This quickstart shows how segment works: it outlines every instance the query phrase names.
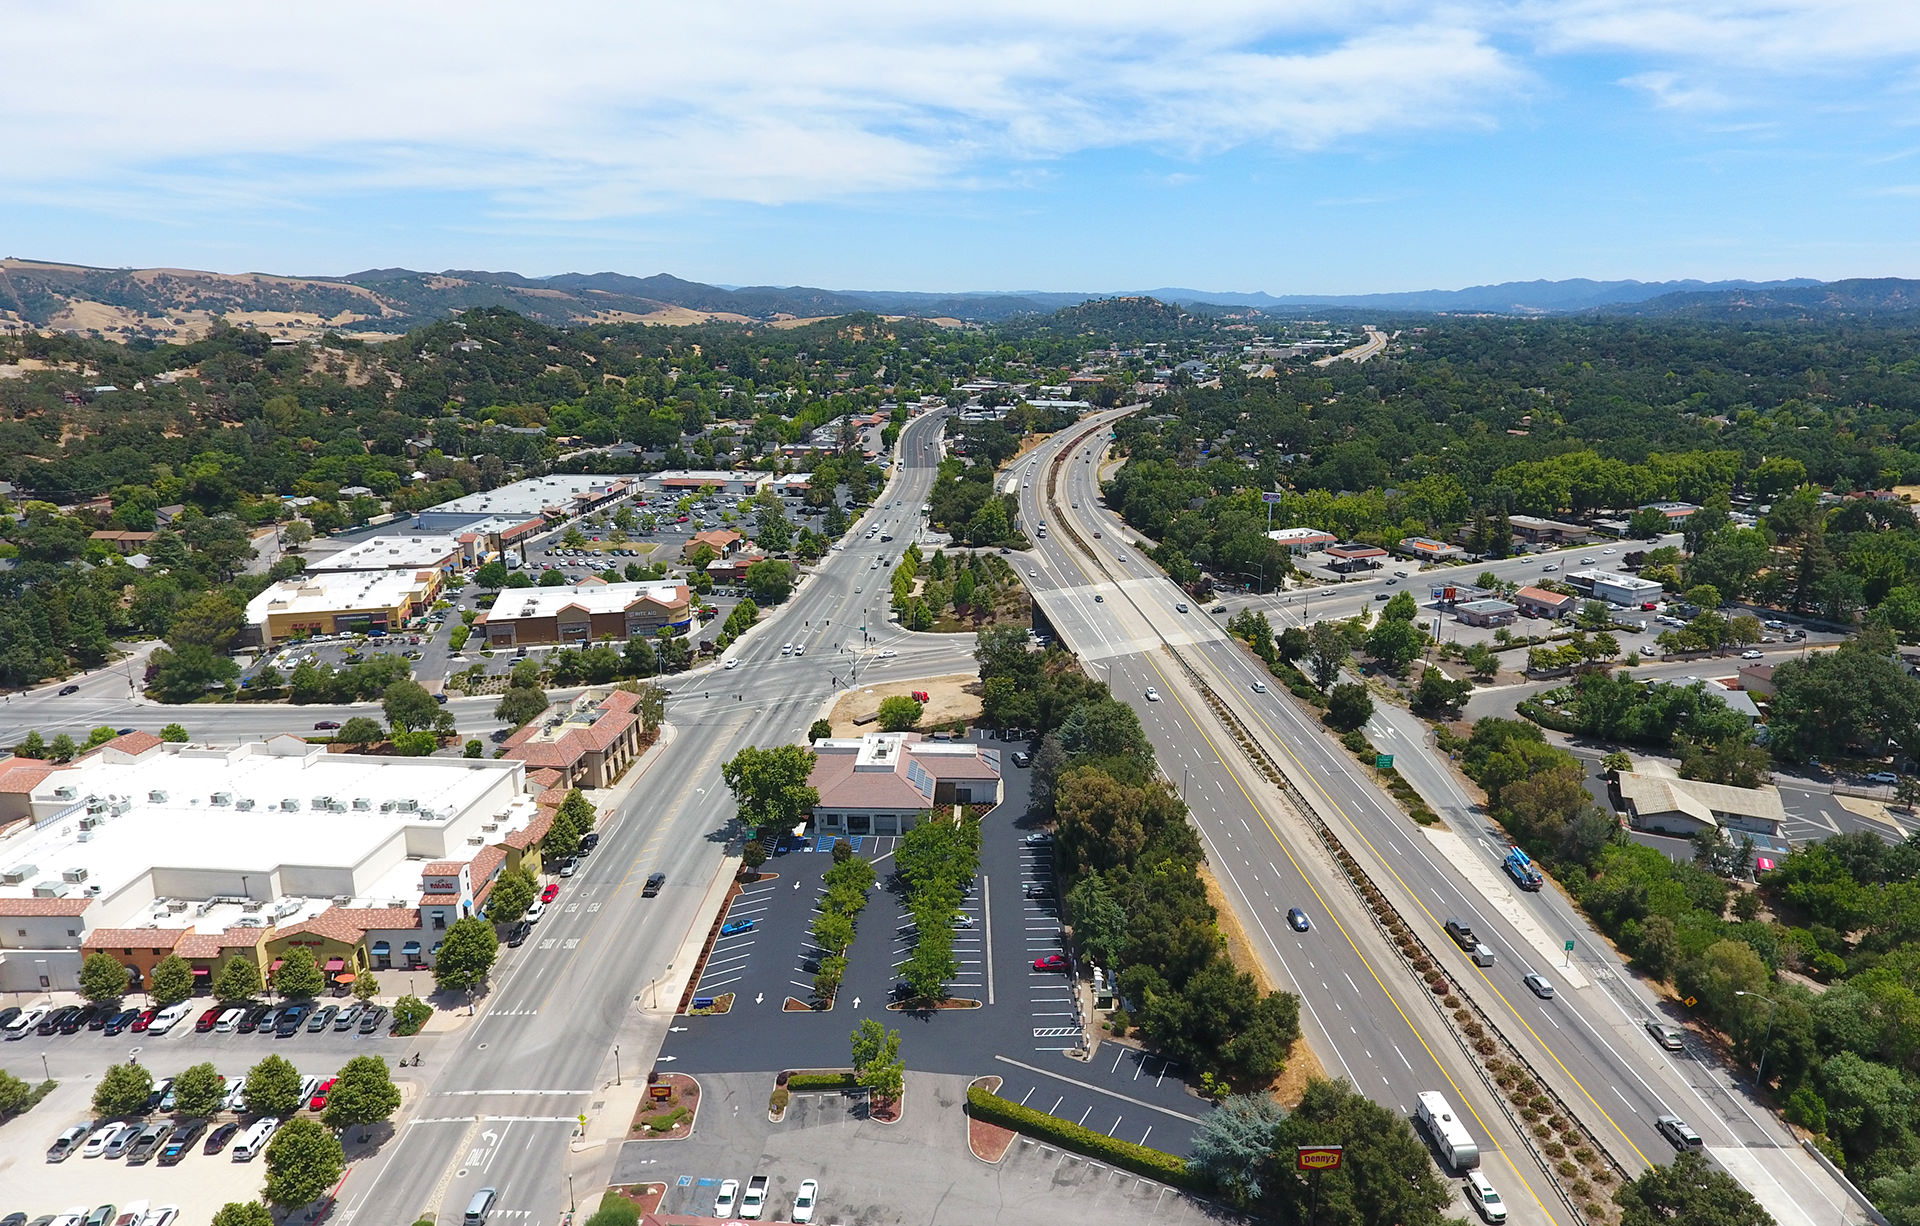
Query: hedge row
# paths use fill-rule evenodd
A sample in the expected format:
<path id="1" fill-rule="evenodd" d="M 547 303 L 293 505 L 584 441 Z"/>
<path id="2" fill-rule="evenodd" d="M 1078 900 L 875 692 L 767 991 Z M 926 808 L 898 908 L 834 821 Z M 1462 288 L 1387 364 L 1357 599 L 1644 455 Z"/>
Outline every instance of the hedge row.
<path id="1" fill-rule="evenodd" d="M 968 1088 L 968 1107 L 973 1116 L 1109 1163 L 1118 1168 L 1178 1187 L 1198 1188 L 1201 1182 L 1188 1168 L 1186 1160 L 1158 1150 L 1109 1137 L 1066 1120 L 1030 1108 L 977 1087 Z"/>
<path id="2" fill-rule="evenodd" d="M 1374 779 L 1389 791 L 1417 824 L 1424 826 L 1436 825 L 1441 819 L 1400 773 L 1397 767 L 1374 768 Z M 1368 767 L 1374 767 L 1379 751 L 1360 731 L 1356 730 L 1345 734 L 1341 738 L 1343 745 Z"/>
<path id="3" fill-rule="evenodd" d="M 854 1089 L 858 1084 L 854 1073 L 849 1071 L 838 1073 L 794 1073 L 789 1076 L 786 1083 L 789 1090 L 797 1092 L 808 1091 L 837 1090 Z"/>

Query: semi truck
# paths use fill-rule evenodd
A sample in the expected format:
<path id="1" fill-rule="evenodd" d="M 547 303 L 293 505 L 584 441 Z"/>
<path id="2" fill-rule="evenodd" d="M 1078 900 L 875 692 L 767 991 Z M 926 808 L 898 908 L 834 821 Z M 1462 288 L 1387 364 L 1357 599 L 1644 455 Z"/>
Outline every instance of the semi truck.
<path id="1" fill-rule="evenodd" d="M 1523 891 L 1536 892 L 1543 888 L 1544 879 L 1525 852 L 1516 846 L 1511 846 L 1503 862 L 1505 871 Z"/>
<path id="2" fill-rule="evenodd" d="M 1416 1117 L 1427 1136 L 1456 1171 L 1462 1172 L 1476 1168 L 1479 1163 L 1479 1151 L 1477 1145 L 1442 1094 L 1431 1090 L 1418 1094 Z"/>

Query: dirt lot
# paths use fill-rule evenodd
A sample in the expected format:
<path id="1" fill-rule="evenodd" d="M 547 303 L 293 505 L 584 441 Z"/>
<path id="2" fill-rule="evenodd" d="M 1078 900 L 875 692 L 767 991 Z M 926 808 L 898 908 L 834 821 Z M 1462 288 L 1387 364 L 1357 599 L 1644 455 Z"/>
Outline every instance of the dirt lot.
<path id="1" fill-rule="evenodd" d="M 977 674 L 963 673 L 927 679 L 896 682 L 861 688 L 842 697 L 835 705 L 830 717 L 834 737 L 850 737 L 877 730 L 876 723 L 855 724 L 857 718 L 877 712 L 880 702 L 887 697 L 908 695 L 917 690 L 923 690 L 930 694 L 920 724 L 930 727 L 957 720 L 972 721 L 981 713 L 981 701 L 977 691 L 979 683 Z"/>

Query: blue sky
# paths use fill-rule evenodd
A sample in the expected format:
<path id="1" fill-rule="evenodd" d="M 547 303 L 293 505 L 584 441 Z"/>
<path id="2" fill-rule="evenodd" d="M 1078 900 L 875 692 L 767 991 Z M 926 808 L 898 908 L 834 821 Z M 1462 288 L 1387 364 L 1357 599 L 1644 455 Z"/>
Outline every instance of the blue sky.
<path id="1" fill-rule="evenodd" d="M 82 263 L 333 275 L 376 266 L 677 274 L 694 280 L 858 288 L 1108 290 L 1168 286 L 1289 293 L 1447 288 L 1513 279 L 1920 276 L 1920 11 L 1912 0 L 1381 0 L 1083 4 L 843 2 L 693 6 L 331 3 L 328 7 L 0 2 L 15 56 L 0 87 L 8 149 L 0 182 L 0 254 Z"/>

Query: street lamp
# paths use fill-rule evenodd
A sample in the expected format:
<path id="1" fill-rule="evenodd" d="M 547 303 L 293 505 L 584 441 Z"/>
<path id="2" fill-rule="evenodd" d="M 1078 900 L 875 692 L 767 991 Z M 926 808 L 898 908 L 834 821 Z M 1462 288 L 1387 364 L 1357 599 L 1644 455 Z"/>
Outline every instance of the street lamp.
<path id="1" fill-rule="evenodd" d="M 1755 996 L 1769 1004 L 1769 1021 L 1756 1070 L 1754 1087 L 1757 1091 L 1762 1084 L 1761 1077 L 1774 1023 L 1778 1000 L 1774 998 L 1736 989 L 1736 997 Z"/>
<path id="2" fill-rule="evenodd" d="M 616 1044 L 613 1049 L 616 1066 L 616 1085 L 621 1085 L 621 1079 L 619 1057 L 619 1048 Z"/>

